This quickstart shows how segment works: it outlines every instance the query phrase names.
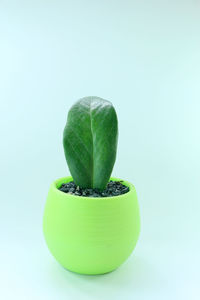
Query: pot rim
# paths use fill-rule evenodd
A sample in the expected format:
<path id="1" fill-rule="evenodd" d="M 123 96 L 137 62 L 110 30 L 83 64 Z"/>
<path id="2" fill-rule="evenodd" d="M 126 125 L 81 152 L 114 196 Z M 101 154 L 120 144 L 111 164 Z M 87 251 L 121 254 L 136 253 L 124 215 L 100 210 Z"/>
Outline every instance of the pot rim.
<path id="1" fill-rule="evenodd" d="M 53 192 L 54 190 L 57 194 L 58 193 L 64 197 L 73 197 L 74 199 L 95 200 L 99 201 L 102 200 L 112 200 L 118 198 L 126 197 L 131 193 L 135 192 L 136 191 L 135 186 L 131 183 L 125 180 L 115 177 L 110 177 L 110 180 L 117 181 L 122 181 L 122 182 L 124 185 L 129 187 L 129 191 L 126 193 L 120 195 L 108 197 L 92 197 L 80 196 L 67 193 L 64 192 L 59 190 L 58 188 L 62 183 L 66 183 L 72 180 L 73 180 L 72 176 L 65 176 L 67 177 L 62 177 L 57 179 L 53 181 L 52 186 Z"/>

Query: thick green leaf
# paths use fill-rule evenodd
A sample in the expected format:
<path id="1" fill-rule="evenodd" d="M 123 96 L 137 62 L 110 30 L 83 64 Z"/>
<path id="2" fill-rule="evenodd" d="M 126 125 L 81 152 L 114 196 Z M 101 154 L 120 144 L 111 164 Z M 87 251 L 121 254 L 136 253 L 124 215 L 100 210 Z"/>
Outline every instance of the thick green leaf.
<path id="1" fill-rule="evenodd" d="M 64 150 L 69 169 L 75 183 L 81 187 L 104 189 L 108 183 L 116 157 L 117 142 L 118 136 L 118 125 L 116 112 L 111 102 L 102 99 L 97 97 L 85 97 L 76 102 L 69 111 L 68 116 L 67 123 L 64 130 L 63 139 Z"/>

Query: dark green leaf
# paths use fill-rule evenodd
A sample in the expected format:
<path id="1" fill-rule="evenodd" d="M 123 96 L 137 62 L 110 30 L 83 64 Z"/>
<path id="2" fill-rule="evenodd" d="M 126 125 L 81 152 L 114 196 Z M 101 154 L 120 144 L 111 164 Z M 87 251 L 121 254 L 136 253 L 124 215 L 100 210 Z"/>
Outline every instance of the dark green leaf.
<path id="1" fill-rule="evenodd" d="M 83 187 L 104 189 L 110 177 L 116 157 L 118 130 L 117 116 L 114 108 L 110 102 L 97 97 L 85 97 L 76 102 L 69 111 L 68 116 L 67 123 L 64 130 L 63 141 L 65 156 L 72 176 L 76 185 Z"/>

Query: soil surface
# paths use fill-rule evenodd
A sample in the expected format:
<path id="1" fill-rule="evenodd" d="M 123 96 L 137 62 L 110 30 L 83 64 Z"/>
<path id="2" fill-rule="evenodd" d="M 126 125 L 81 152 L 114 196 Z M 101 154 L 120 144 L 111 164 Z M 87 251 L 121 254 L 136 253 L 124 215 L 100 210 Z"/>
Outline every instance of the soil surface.
<path id="1" fill-rule="evenodd" d="M 127 193 L 129 191 L 129 187 L 126 186 L 121 183 L 124 181 L 110 181 L 107 185 L 106 189 L 102 190 L 87 188 L 82 188 L 78 186 L 72 181 L 69 182 L 64 184 L 62 184 L 58 189 L 63 192 L 71 194 L 78 196 L 91 197 L 109 197 L 116 196 Z"/>

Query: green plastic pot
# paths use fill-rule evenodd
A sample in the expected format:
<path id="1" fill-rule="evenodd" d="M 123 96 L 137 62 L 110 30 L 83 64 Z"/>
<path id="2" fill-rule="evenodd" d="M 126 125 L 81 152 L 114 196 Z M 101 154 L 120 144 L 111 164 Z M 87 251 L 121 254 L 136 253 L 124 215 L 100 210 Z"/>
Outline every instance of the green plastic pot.
<path id="1" fill-rule="evenodd" d="M 138 240 L 140 229 L 140 222 L 138 202 L 135 187 L 127 181 L 123 181 L 123 184 L 129 187 L 129 192 L 120 196 L 96 198 L 76 196 L 62 192 L 58 188 L 64 183 L 71 181 L 72 177 L 61 178 L 52 183 L 48 195 L 44 212 L 43 225 L 44 234 L 46 242 L 50 251 L 57 261 L 65 268 L 71 271 L 83 274 L 102 274 L 112 271 L 121 265 L 129 256 L 132 252 Z M 111 180 L 121 180 L 117 178 L 111 178 Z"/>

